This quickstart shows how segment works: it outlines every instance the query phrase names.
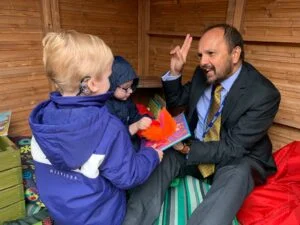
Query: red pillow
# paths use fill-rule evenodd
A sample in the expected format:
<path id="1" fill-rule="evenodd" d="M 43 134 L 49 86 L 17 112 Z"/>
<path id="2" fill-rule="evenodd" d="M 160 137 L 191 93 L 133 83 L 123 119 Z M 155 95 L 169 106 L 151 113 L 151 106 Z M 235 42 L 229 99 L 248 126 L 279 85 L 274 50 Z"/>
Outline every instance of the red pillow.
<path id="1" fill-rule="evenodd" d="M 248 196 L 237 215 L 238 221 L 243 225 L 300 225 L 300 142 L 295 141 L 282 148 L 278 151 L 274 153 L 274 157 L 278 170 L 276 174 L 268 178 L 266 184 L 255 188 L 252 193 Z"/>

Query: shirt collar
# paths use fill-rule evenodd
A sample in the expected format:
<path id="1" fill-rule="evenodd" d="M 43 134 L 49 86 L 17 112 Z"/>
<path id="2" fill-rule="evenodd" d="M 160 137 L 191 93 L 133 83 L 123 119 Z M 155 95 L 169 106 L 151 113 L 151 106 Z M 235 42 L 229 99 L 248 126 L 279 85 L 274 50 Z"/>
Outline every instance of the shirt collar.
<path id="1" fill-rule="evenodd" d="M 242 68 L 242 64 L 235 73 L 223 81 L 221 83 L 222 87 L 226 90 L 226 93 L 227 91 L 228 93 L 231 88 L 233 84 L 237 78 L 240 73 L 240 72 Z"/>

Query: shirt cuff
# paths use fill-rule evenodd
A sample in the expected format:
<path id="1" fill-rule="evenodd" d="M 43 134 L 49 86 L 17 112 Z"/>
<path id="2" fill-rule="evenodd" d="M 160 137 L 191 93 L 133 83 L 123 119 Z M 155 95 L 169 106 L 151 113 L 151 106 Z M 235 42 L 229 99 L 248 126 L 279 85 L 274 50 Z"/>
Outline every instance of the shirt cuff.
<path id="1" fill-rule="evenodd" d="M 180 76 L 181 78 L 181 74 L 180 74 L 176 76 L 171 75 L 170 71 L 167 72 L 167 73 L 162 76 L 162 80 L 165 81 L 170 81 L 178 79 Z"/>

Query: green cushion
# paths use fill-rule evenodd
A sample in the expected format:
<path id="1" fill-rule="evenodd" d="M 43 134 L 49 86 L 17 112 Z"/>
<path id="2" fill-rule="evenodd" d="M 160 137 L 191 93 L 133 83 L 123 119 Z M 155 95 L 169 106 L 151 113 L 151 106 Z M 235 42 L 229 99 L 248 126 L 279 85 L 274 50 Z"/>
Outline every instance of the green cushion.
<path id="1" fill-rule="evenodd" d="M 183 178 L 177 178 L 176 185 L 174 185 L 174 181 L 168 190 L 161 210 L 160 215 L 156 222 L 153 224 L 158 225 L 185 225 L 188 219 L 196 208 L 203 200 L 210 187 L 211 186 L 207 183 L 191 176 L 187 176 Z M 238 225 L 238 220 L 234 219 L 231 225 Z"/>

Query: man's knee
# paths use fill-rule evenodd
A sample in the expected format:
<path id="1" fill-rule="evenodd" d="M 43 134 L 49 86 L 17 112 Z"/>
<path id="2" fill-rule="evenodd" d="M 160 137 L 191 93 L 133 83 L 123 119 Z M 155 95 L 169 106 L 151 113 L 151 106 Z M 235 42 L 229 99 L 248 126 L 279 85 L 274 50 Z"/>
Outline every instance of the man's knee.
<path id="1" fill-rule="evenodd" d="M 222 177 L 222 179 L 226 179 L 228 183 L 229 182 L 231 181 L 237 185 L 241 186 L 245 185 L 248 185 L 253 186 L 253 182 L 252 171 L 250 164 L 243 160 L 239 161 L 237 161 L 231 164 L 218 169 L 214 179 L 214 180 L 219 178 L 217 177 Z"/>

